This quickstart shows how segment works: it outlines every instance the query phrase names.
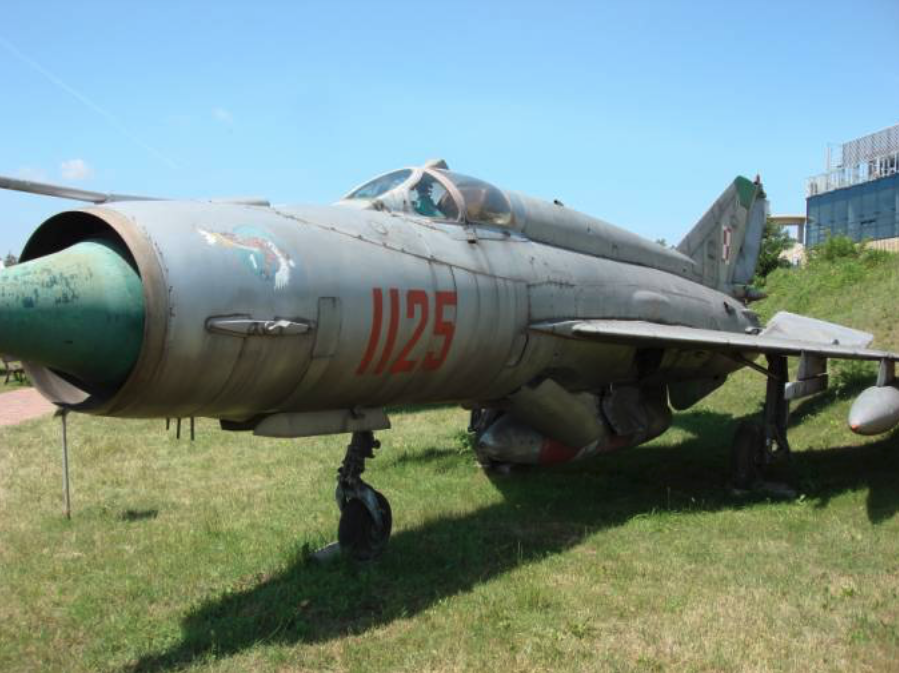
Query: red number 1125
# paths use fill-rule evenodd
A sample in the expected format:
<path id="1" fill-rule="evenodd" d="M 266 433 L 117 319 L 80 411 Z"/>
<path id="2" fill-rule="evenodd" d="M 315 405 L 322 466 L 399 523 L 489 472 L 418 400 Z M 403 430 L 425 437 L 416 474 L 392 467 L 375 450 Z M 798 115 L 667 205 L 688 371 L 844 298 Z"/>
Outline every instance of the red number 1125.
<path id="1" fill-rule="evenodd" d="M 428 371 L 437 371 L 446 360 L 455 332 L 455 320 L 446 320 L 446 308 L 457 304 L 457 293 L 449 291 L 439 291 L 434 294 L 433 301 L 434 317 L 431 333 L 443 339 L 438 353 L 428 351 L 420 361 L 409 357 L 428 325 L 432 299 L 427 291 L 419 289 L 411 289 L 405 292 L 405 321 L 415 321 L 415 326 L 409 339 L 392 360 L 401 318 L 401 294 L 399 289 L 391 288 L 387 291 L 389 301 L 386 340 L 372 372 L 378 375 L 389 369 L 391 375 L 411 372 L 418 368 Z M 373 316 L 369 340 L 363 357 L 356 371 L 357 376 L 365 374 L 375 358 L 384 325 L 384 291 L 380 288 L 372 288 Z"/>

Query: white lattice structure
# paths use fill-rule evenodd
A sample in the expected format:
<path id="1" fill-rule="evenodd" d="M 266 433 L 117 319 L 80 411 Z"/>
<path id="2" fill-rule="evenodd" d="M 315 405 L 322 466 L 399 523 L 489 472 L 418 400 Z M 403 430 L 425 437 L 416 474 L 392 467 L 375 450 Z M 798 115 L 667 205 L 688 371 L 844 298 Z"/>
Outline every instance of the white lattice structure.
<path id="1" fill-rule="evenodd" d="M 807 196 L 813 196 L 889 176 L 899 172 L 899 124 L 845 143 L 840 146 L 838 156 L 833 165 L 829 156 L 827 170 L 823 173 L 807 179 Z"/>

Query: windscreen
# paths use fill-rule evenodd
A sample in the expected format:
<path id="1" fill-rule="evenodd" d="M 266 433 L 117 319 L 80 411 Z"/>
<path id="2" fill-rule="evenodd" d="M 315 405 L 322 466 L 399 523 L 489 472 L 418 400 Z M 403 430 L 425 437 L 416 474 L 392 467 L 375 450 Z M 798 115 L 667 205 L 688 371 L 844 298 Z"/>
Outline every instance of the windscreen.
<path id="1" fill-rule="evenodd" d="M 347 196 L 346 199 L 374 199 L 398 186 L 408 179 L 412 172 L 410 169 L 401 169 L 378 177 L 370 181 L 357 189 Z"/>

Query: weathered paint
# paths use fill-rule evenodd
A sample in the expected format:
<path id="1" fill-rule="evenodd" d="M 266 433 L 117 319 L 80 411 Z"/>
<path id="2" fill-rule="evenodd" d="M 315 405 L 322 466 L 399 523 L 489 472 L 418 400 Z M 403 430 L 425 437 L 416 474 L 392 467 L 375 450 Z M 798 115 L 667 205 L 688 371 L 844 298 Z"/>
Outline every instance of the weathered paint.
<path id="1" fill-rule="evenodd" d="M 759 185 L 754 183 L 742 176 L 738 176 L 735 180 L 734 183 L 736 187 L 740 203 L 745 209 L 749 209 L 759 187 Z"/>
<path id="2" fill-rule="evenodd" d="M 0 352 L 14 353 L 20 358 L 67 374 L 92 385 L 116 386 L 122 383 L 131 370 L 140 352 L 144 322 L 144 307 L 140 277 L 115 247 L 103 241 L 84 241 L 55 254 L 19 264 L 0 272 Z"/>
<path id="3" fill-rule="evenodd" d="M 101 230 L 124 241 L 141 277 L 147 317 L 141 351 L 125 383 L 114 390 L 98 391 L 70 380 L 59 381 L 50 369 L 36 370 L 38 387 L 58 403 L 92 413 L 124 417 L 209 416 L 245 429 L 276 413 L 293 420 L 284 428 L 345 427 L 325 420 L 329 414 L 397 404 L 449 402 L 508 411 L 512 420 L 537 434 L 528 440 L 493 442 L 504 457 L 524 456 L 536 462 L 586 455 L 643 441 L 668 427 L 668 386 L 678 407 L 693 404 L 746 362 L 737 356 L 759 352 L 758 320 L 734 295 L 753 263 L 765 210 L 762 186 L 741 178 L 729 186 L 674 252 L 562 206 L 490 188 L 495 222 L 440 219 L 415 210 L 411 182 L 427 177 L 449 181 L 449 174 L 422 168 L 402 172 L 405 180 L 377 199 L 327 207 L 303 206 L 259 207 L 237 204 L 190 202 L 126 202 L 62 214 L 43 224 L 26 247 L 25 259 L 49 254 Z M 571 396 L 590 396 L 595 427 L 583 422 L 584 412 L 563 399 L 537 404 L 530 393 L 547 383 Z M 446 181 L 446 193 L 458 199 L 464 186 Z M 772 342 L 774 351 L 807 346 L 793 339 L 792 345 Z M 458 213 L 478 212 L 467 203 Z"/>
<path id="4" fill-rule="evenodd" d="M 271 208 L 195 202 L 124 202 L 58 215 L 38 230 L 26 249 L 25 259 L 57 250 L 61 240 L 82 228 L 91 231 L 107 229 L 126 242 L 142 278 L 148 317 L 144 346 L 131 376 L 113 395 L 73 389 L 71 380 L 60 384 L 51 371 L 35 372 L 38 386 L 59 403 L 94 413 L 121 416 L 206 416 L 238 421 L 279 412 L 297 413 L 408 403 L 455 402 L 478 405 L 504 399 L 526 384 L 547 377 L 570 391 L 599 391 L 610 384 L 632 383 L 651 377 L 651 386 L 703 376 L 723 376 L 739 367 L 733 360 L 687 349 L 656 358 L 631 344 L 598 345 L 532 332 L 533 325 L 547 321 L 608 318 L 657 321 L 739 333 L 756 323 L 734 300 L 685 278 L 688 258 L 569 209 L 512 194 L 515 219 L 501 228 L 363 208 L 299 206 Z M 293 324 L 310 326 L 276 339 L 209 327 L 236 321 L 246 325 Z"/>
<path id="5" fill-rule="evenodd" d="M 568 443 L 537 429 L 524 418 L 517 419 L 510 414 L 501 415 L 483 431 L 477 431 L 475 449 L 482 463 L 488 464 L 494 462 L 539 465 L 548 465 L 578 461 L 597 455 L 638 445 L 660 435 L 670 426 L 672 418 L 664 398 L 664 390 L 641 390 L 634 388 L 622 388 L 593 398 L 596 417 L 604 429 L 597 438 L 584 444 Z"/>

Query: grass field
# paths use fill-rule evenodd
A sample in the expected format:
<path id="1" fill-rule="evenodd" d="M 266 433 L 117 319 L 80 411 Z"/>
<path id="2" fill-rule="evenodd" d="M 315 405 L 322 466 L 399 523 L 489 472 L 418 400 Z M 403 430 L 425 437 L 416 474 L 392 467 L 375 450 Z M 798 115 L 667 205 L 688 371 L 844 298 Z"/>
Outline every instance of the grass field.
<path id="1" fill-rule="evenodd" d="M 899 433 L 868 440 L 851 435 L 844 420 L 864 370 L 840 367 L 831 393 L 795 405 L 791 430 L 795 459 L 782 473 L 802 494 L 791 501 L 732 496 L 727 487 L 729 442 L 737 419 L 759 411 L 765 383 L 758 374 L 744 371 L 702 404 L 678 416 L 673 430 L 649 445 L 583 465 L 488 479 L 465 446 L 465 412 L 451 408 L 399 412 L 366 476 L 390 497 L 395 517 L 392 545 L 380 563 L 360 567 L 341 561 L 321 567 L 308 554 L 334 538 L 337 520 L 332 488 L 345 437 L 282 442 L 224 433 L 211 421 L 199 421 L 196 443 L 165 434 L 164 423 L 70 418 L 75 518 L 62 519 L 57 425 L 49 418 L 0 430 L 0 671 L 261 671 L 584 670 L 790 671 L 897 670 L 899 663 Z M 760 307 L 766 315 L 783 306 L 877 331 L 880 345 L 899 349 L 894 297 L 899 296 L 899 258 L 874 264 L 856 259 L 792 274 L 778 272 L 768 283 L 773 297 Z"/>

